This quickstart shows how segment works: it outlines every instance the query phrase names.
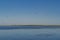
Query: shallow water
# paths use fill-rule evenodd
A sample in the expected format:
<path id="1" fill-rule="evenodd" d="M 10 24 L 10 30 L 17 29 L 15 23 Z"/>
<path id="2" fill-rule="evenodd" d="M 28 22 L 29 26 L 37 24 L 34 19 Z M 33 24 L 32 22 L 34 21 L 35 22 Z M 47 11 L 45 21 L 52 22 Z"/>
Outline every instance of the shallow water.
<path id="1" fill-rule="evenodd" d="M 46 29 L 47 28 L 43 29 L 18 29 L 6 30 L 0 30 L 0 40 L 60 40 L 60 28 L 54 29 L 48 29 L 50 28 Z"/>

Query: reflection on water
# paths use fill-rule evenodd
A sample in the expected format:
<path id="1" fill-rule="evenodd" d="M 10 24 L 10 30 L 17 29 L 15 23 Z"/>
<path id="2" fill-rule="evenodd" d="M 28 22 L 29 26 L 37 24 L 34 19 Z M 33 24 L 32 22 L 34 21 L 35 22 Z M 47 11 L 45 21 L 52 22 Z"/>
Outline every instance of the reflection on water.
<path id="1" fill-rule="evenodd" d="M 0 40 L 60 40 L 60 29 L 56 28 L 58 29 L 20 29 L 8 30 L 0 30 Z"/>

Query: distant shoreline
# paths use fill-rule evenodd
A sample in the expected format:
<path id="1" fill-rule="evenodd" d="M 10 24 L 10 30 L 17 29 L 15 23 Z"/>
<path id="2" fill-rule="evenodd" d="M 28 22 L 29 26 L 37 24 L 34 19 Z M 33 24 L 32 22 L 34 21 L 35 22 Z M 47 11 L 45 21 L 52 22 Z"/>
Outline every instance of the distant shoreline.
<path id="1" fill-rule="evenodd" d="M 7 25 L 3 26 L 0 26 L 0 29 L 38 29 L 49 28 L 60 28 L 60 25 L 13 25 L 5 26 Z"/>
<path id="2" fill-rule="evenodd" d="M 1 26 L 60 26 L 60 25 L 0 25 Z"/>
<path id="3" fill-rule="evenodd" d="M 60 26 L 60 25 L 0 25 L 1 26 Z"/>

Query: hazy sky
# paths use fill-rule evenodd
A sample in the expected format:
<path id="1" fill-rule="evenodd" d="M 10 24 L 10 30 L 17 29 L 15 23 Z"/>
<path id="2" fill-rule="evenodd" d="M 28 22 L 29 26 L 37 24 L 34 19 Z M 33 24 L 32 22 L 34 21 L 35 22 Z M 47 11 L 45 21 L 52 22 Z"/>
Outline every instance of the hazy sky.
<path id="1" fill-rule="evenodd" d="M 21 24 L 19 25 L 24 24 L 31 24 L 29 25 L 33 24 L 37 24 L 46 25 L 51 25 L 52 23 L 52 25 L 56 24 L 57 25 L 58 24 L 59 26 L 60 22 L 60 0 L 0 0 L 0 25 L 9 25 L 13 24 L 11 25 L 19 24 L 17 25 Z"/>

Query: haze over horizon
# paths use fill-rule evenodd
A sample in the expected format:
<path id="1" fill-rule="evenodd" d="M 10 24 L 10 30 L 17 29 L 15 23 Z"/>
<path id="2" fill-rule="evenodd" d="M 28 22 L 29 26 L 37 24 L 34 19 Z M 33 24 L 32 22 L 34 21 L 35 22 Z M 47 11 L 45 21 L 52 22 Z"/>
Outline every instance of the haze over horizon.
<path id="1" fill-rule="evenodd" d="M 0 25 L 60 25 L 60 0 L 0 0 Z"/>

